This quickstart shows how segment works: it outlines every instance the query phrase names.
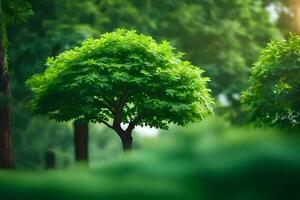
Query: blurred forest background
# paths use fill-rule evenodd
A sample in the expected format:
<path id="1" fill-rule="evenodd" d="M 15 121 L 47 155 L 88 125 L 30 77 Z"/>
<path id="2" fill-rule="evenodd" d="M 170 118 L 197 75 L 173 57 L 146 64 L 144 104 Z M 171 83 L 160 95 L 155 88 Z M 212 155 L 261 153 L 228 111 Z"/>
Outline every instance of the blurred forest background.
<path id="1" fill-rule="evenodd" d="M 97 37 L 103 33 L 113 31 L 118 28 L 135 29 L 139 32 L 150 35 L 158 41 L 166 39 L 172 43 L 177 49 L 186 53 L 184 57 L 205 70 L 205 75 L 211 78 L 209 85 L 217 102 L 215 106 L 215 115 L 226 120 L 236 126 L 244 125 L 247 117 L 240 104 L 240 95 L 247 85 L 250 68 L 257 59 L 259 53 L 271 39 L 282 39 L 291 31 L 300 33 L 299 27 L 295 19 L 298 15 L 299 6 L 295 5 L 298 1 L 288 0 L 142 0 L 31 0 L 33 14 L 27 22 L 10 28 L 8 32 L 9 44 L 9 67 L 12 78 L 12 131 L 15 161 L 17 168 L 29 168 L 40 169 L 44 168 L 44 155 L 46 151 L 53 151 L 56 155 L 58 167 L 63 168 L 67 166 L 71 166 L 74 161 L 74 155 L 72 123 L 59 124 L 44 117 L 33 117 L 25 106 L 31 95 L 24 82 L 34 74 L 43 72 L 45 68 L 44 63 L 47 57 L 56 55 L 65 50 L 75 46 L 85 39 L 91 37 Z M 102 125 L 90 125 L 89 151 L 90 155 L 90 166 L 98 165 L 120 155 L 122 151 L 118 137 Z M 135 148 L 139 149 L 139 141 Z"/>

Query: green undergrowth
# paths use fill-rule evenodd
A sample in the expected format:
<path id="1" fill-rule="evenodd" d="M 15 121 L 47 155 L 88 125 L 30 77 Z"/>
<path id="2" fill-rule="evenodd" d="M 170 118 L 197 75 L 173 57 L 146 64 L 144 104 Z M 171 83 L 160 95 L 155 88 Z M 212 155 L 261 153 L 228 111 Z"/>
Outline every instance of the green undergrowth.
<path id="1" fill-rule="evenodd" d="M 170 134 L 161 133 L 160 137 L 149 139 L 144 139 L 141 145 L 136 151 L 127 154 L 108 163 L 104 163 L 94 168 L 75 167 L 68 169 L 41 171 L 0 171 L 0 199 L 68 199 L 72 200 L 89 199 L 201 199 L 211 200 L 215 199 L 258 200 L 290 199 L 298 194 L 298 190 L 300 183 L 300 153 L 299 138 L 296 133 L 278 130 L 245 128 L 233 128 L 227 123 L 216 121 L 208 121 L 185 128 L 173 128 L 169 130 Z"/>

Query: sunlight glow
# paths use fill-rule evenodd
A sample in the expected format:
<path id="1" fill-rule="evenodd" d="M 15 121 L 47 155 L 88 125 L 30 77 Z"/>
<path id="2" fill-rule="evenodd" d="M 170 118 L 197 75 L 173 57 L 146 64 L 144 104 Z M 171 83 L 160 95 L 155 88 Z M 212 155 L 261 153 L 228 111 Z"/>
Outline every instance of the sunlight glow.
<path id="1" fill-rule="evenodd" d="M 135 128 L 136 133 L 140 136 L 145 137 L 154 137 L 158 136 L 159 131 L 158 130 L 158 129 L 147 127 L 141 127 L 139 126 Z"/>

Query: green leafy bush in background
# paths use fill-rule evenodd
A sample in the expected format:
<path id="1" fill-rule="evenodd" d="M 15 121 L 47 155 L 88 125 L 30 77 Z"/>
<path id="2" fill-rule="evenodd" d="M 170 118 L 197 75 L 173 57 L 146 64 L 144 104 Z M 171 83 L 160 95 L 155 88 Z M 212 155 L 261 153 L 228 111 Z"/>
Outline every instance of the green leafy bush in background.
<path id="1" fill-rule="evenodd" d="M 300 36 L 291 33 L 286 40 L 278 41 L 272 41 L 268 46 L 261 54 L 258 60 L 252 70 L 252 75 L 250 79 L 250 87 L 244 92 L 242 100 L 247 107 L 250 118 L 252 121 L 259 125 L 277 125 L 286 128 L 300 128 Z"/>

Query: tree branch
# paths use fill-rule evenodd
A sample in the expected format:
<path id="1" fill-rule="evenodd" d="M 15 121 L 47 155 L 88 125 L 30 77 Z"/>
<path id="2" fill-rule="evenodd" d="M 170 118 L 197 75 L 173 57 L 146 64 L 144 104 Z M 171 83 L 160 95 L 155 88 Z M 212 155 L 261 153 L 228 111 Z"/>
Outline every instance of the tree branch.
<path id="1" fill-rule="evenodd" d="M 108 123 L 104 121 L 99 121 L 104 124 L 108 127 L 112 129 L 113 129 L 113 126 Z"/>
<path id="2" fill-rule="evenodd" d="M 125 132 L 129 134 L 133 133 L 132 132 L 132 131 L 139 122 L 147 116 L 144 114 L 140 114 L 142 115 L 138 115 L 135 119 L 130 122 Z"/>
<path id="3" fill-rule="evenodd" d="M 104 100 L 108 105 L 113 106 L 114 104 L 114 102 L 110 100 L 108 100 L 110 99 L 105 96 L 102 96 Z"/>
<path id="4" fill-rule="evenodd" d="M 110 102 L 106 97 L 102 96 L 100 97 L 94 97 L 95 100 L 103 106 L 104 106 L 104 108 L 108 109 L 112 114 L 113 116 L 115 113 L 115 112 L 113 108 L 114 108 L 113 104 L 108 103 Z"/>
<path id="5" fill-rule="evenodd" d="M 115 108 L 115 115 L 113 125 L 115 128 L 119 128 L 120 124 L 121 124 L 121 120 L 123 109 L 125 105 L 127 100 L 129 97 L 129 91 L 127 88 L 124 92 L 124 93 L 120 98 L 117 103 L 116 107 Z"/>
<path id="6" fill-rule="evenodd" d="M 107 104 L 106 102 L 99 100 L 98 99 L 98 103 L 100 103 L 103 107 L 104 105 L 104 108 L 108 109 L 112 114 L 113 116 L 115 113 L 115 112 L 112 107 Z"/>
<path id="7" fill-rule="evenodd" d="M 112 106 L 110 105 L 104 100 L 103 102 L 102 102 L 106 109 L 107 108 L 112 114 L 113 116 L 115 114 L 115 112 Z"/>

